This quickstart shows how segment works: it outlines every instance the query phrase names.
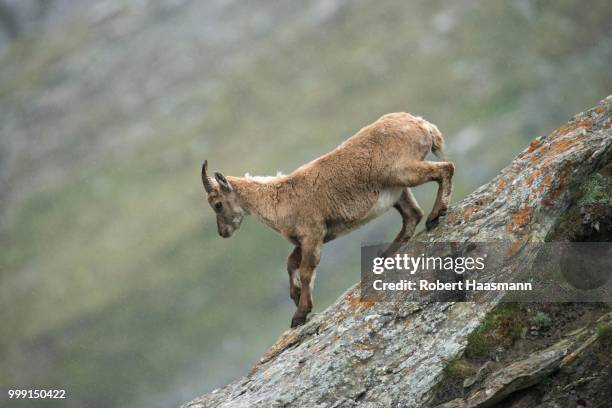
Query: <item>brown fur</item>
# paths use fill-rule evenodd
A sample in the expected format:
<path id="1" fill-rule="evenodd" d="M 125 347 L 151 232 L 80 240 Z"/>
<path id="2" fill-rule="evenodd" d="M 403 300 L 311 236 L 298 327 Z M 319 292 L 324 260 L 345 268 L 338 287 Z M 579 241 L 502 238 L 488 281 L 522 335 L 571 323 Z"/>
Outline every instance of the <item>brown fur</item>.
<path id="1" fill-rule="evenodd" d="M 441 155 L 444 145 L 443 137 L 435 126 L 424 120 L 406 113 L 394 113 L 385 115 L 369 126 L 365 127 L 332 151 L 284 176 L 277 176 L 264 181 L 246 177 L 224 177 L 217 172 L 214 180 L 208 177 L 205 164 L 203 168 L 203 178 L 208 194 L 208 200 L 214 210 L 221 202 L 221 208 L 216 209 L 219 234 L 227 238 L 238 228 L 244 215 L 253 214 L 264 223 L 280 233 L 297 247 L 287 261 L 290 280 L 290 295 L 298 307 L 292 321 L 292 327 L 303 324 L 312 308 L 311 290 L 322 244 L 358 227 L 379 215 L 389 206 L 396 208 L 402 216 L 403 226 L 388 253 L 395 251 L 400 245 L 410 239 L 423 214 L 409 188 L 433 181 L 439 184 L 436 200 L 427 221 L 428 229 L 436 225 L 439 216 L 446 214 L 452 188 L 451 180 L 454 170 L 452 162 L 429 162 L 424 160 L 429 151 Z"/>

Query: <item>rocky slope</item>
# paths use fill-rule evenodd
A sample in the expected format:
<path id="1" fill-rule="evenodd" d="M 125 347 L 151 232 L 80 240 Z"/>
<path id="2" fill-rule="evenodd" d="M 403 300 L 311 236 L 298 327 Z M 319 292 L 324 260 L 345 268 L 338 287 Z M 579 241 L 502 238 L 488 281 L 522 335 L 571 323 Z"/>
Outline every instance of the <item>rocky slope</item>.
<path id="1" fill-rule="evenodd" d="M 191 402 L 183 407 L 315 406 L 319 407 L 346 406 L 432 406 L 442 402 L 439 391 L 440 383 L 446 381 L 449 363 L 458 359 L 475 339 L 471 337 L 495 310 L 497 300 L 485 303 L 470 302 L 421 304 L 401 302 L 361 302 L 358 284 L 344 294 L 334 305 L 311 319 L 305 326 L 286 332 L 263 356 L 246 377 Z M 583 223 L 568 226 L 566 216 L 576 204 L 590 194 L 583 188 L 587 181 L 600 176 L 612 159 L 612 96 L 593 108 L 579 115 L 547 136 L 536 139 L 498 176 L 452 207 L 443 222 L 431 232 L 418 234 L 416 241 L 467 242 L 500 241 L 512 242 L 515 254 L 499 273 L 508 274 L 520 269 L 529 269 L 536 257 L 525 243 L 543 241 L 565 231 L 565 239 L 571 239 L 567 231 L 584 227 Z M 592 324 L 526 356 L 516 356 L 516 362 L 471 382 L 479 384 L 472 391 L 444 405 L 478 407 L 495 406 L 517 391 L 531 386 L 577 359 L 597 341 Z M 610 318 L 598 316 L 602 339 L 609 335 Z M 589 225 L 610 225 L 607 216 L 591 214 Z M 606 230 L 603 235 L 609 239 L 612 231 Z"/>

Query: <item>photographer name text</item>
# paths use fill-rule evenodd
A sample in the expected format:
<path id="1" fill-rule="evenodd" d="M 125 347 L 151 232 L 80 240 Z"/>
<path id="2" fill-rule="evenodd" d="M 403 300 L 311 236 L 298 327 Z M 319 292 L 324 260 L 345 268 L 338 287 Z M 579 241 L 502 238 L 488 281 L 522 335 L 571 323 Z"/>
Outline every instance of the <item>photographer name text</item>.
<path id="1" fill-rule="evenodd" d="M 381 279 L 373 281 L 373 289 L 377 291 L 412 291 L 416 290 L 441 291 L 521 291 L 532 290 L 532 284 L 528 282 L 478 282 L 474 280 L 470 280 L 455 282 L 430 281 L 422 279 L 418 281 L 402 280 L 395 282 L 386 282 Z"/>

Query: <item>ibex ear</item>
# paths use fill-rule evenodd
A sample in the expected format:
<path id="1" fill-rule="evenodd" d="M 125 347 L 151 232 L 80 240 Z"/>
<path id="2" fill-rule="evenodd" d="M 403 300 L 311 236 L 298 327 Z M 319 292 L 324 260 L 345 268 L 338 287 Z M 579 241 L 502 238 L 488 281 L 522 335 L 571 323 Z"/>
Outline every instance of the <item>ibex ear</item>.
<path id="1" fill-rule="evenodd" d="M 231 192 L 232 188 L 228 181 L 225 178 L 221 173 L 216 172 L 215 174 L 215 178 L 219 184 L 219 185 L 223 191 L 227 192 Z"/>

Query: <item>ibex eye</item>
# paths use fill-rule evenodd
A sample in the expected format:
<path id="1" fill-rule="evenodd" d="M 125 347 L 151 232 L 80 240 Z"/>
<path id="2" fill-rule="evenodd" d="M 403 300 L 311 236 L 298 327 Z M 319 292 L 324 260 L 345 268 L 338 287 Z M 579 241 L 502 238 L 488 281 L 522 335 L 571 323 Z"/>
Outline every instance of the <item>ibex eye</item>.
<path id="1" fill-rule="evenodd" d="M 222 203 L 219 202 L 215 204 L 214 207 L 216 211 L 221 211 L 222 207 L 223 207 Z"/>

